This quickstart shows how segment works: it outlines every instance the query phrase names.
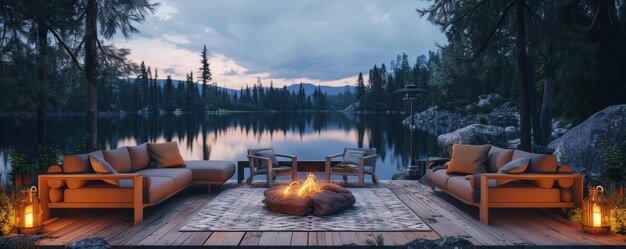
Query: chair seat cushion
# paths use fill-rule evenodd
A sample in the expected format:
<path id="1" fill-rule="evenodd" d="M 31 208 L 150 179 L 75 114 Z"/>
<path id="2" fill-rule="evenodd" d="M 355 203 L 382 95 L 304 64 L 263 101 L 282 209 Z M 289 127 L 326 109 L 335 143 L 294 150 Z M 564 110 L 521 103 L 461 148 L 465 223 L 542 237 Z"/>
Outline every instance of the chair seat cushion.
<path id="1" fill-rule="evenodd" d="M 134 173 L 143 174 L 144 176 L 157 177 L 167 177 L 172 178 L 175 184 L 176 188 L 183 188 L 190 185 L 193 180 L 192 173 L 189 169 L 183 168 L 150 168 L 144 169 Z"/>
<path id="2" fill-rule="evenodd" d="M 206 161 L 200 160 L 193 160 L 189 161 L 185 161 L 186 169 L 191 170 L 193 177 L 193 181 L 214 181 L 225 182 L 233 176 L 235 172 L 235 165 L 231 162 L 227 161 L 213 160 Z"/>
<path id="3" fill-rule="evenodd" d="M 80 188 L 72 189 L 65 189 L 63 192 L 64 202 L 75 203 L 128 203 L 133 201 L 133 188 L 122 188 L 103 182 L 92 182 Z M 173 178 L 167 177 L 151 177 L 151 184 L 149 189 L 143 190 L 143 203 L 154 203 L 162 200 L 162 199 L 178 190 L 174 182 Z"/>

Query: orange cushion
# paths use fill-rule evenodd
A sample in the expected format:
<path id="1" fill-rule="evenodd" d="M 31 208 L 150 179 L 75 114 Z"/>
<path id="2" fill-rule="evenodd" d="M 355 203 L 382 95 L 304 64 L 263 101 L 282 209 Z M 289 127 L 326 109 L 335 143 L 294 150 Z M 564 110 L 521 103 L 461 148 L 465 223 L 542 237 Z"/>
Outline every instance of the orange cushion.
<path id="1" fill-rule="evenodd" d="M 452 149 L 452 157 L 447 169 L 448 174 L 454 173 L 465 174 L 473 174 L 484 171 L 484 165 L 487 159 L 488 153 L 490 149 L 491 145 L 473 145 L 453 144 Z"/>
<path id="2" fill-rule="evenodd" d="M 168 142 L 164 143 L 148 143 L 148 150 L 150 155 L 152 159 L 154 159 L 158 167 L 164 168 L 169 167 L 184 167 L 185 165 L 184 161 L 180 153 L 177 142 Z"/>

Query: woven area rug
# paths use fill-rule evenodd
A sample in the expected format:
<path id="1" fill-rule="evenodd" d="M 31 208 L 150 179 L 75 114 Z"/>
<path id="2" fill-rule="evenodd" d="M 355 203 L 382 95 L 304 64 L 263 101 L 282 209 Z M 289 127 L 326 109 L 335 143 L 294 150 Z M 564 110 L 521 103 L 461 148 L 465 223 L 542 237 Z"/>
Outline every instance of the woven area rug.
<path id="1" fill-rule="evenodd" d="M 293 216 L 271 212 L 262 202 L 264 188 L 235 188 L 224 191 L 217 196 L 204 207 L 178 231 L 306 231 L 427 231 L 431 230 L 425 223 L 387 188 L 356 188 L 350 189 L 356 199 L 356 204 L 351 208 L 329 216 L 318 217 L 313 215 L 303 216 Z"/>

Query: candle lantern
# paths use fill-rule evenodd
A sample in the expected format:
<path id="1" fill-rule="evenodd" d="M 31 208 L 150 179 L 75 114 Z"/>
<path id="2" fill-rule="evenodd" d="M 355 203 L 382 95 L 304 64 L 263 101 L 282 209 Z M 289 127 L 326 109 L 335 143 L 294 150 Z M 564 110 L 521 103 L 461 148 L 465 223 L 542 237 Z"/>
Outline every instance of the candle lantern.
<path id="1" fill-rule="evenodd" d="M 610 230 L 610 208 L 608 200 L 604 196 L 604 190 L 602 186 L 598 186 L 595 188 L 590 188 L 588 197 L 584 200 L 583 207 L 582 220 L 583 226 L 583 231 L 592 234 L 597 234 L 608 233 Z"/>
<path id="2" fill-rule="evenodd" d="M 16 225 L 18 230 L 18 233 L 23 234 L 34 234 L 41 233 L 43 226 L 42 216 L 42 212 L 39 201 L 37 195 L 37 188 L 34 186 L 29 189 L 22 191 L 17 202 L 15 210 Z"/>

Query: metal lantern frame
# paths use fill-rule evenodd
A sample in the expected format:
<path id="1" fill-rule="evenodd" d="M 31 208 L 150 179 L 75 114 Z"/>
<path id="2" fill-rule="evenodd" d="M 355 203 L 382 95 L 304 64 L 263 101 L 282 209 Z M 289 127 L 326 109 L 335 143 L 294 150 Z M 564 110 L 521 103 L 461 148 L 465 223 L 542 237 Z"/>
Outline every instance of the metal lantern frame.
<path id="1" fill-rule="evenodd" d="M 409 103 L 411 116 L 410 117 L 410 124 L 409 128 L 410 132 L 410 152 L 411 156 L 409 164 L 407 168 L 407 177 L 411 179 L 420 177 L 416 159 L 415 154 L 415 133 L 416 127 L 414 115 L 415 115 L 415 104 L 419 99 L 419 95 L 424 95 L 429 93 L 429 91 L 425 89 L 417 87 L 416 85 L 406 85 L 404 88 L 394 91 L 394 94 L 404 96 L 403 100 L 408 103 Z"/>
<path id="2" fill-rule="evenodd" d="M 38 197 L 37 192 L 37 188 L 33 186 L 28 189 L 22 190 L 21 194 L 18 199 L 15 208 L 15 223 L 18 233 L 23 234 L 34 234 L 41 233 L 43 229 L 42 211 Z"/>
<path id="3" fill-rule="evenodd" d="M 582 227 L 584 232 L 592 234 L 602 234 L 610 232 L 610 205 L 608 199 L 604 195 L 604 189 L 602 186 L 598 186 L 594 188 L 589 187 L 589 193 L 588 197 L 584 200 L 583 204 L 582 223 Z"/>

